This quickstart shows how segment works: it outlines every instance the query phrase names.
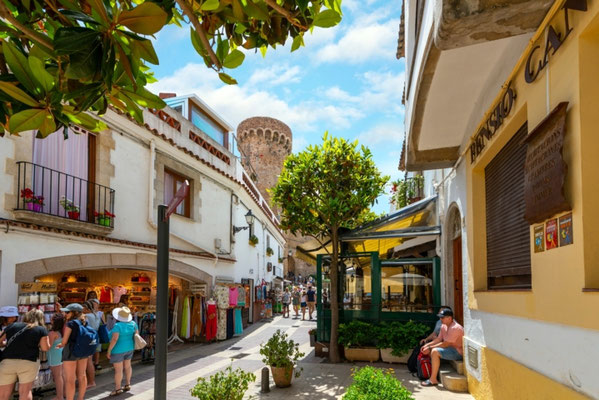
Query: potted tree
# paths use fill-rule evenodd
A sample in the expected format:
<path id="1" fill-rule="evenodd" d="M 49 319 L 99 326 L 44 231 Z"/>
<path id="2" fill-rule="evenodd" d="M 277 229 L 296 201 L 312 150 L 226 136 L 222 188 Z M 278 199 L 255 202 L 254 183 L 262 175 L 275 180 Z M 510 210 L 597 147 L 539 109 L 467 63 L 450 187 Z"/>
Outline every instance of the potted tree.
<path id="1" fill-rule="evenodd" d="M 291 385 L 291 382 L 297 362 L 304 354 L 299 351 L 299 344 L 287 338 L 289 336 L 278 329 L 273 336 L 264 344 L 260 345 L 260 353 L 263 357 L 262 361 L 271 368 L 273 379 L 277 387 L 283 388 Z M 299 378 L 301 371 L 295 371 L 295 377 Z"/>
<path id="2" fill-rule="evenodd" d="M 417 322 L 409 321 L 404 323 L 400 322 L 393 322 L 381 324 L 377 331 L 377 346 L 380 350 L 382 361 L 389 363 L 407 363 L 411 351 L 422 337 L 426 335 L 429 329 L 427 326 Z"/>
<path id="3" fill-rule="evenodd" d="M 351 361 L 363 361 L 374 362 L 379 360 L 379 349 L 375 346 L 378 327 L 372 324 L 356 320 L 345 324 L 340 324 L 339 329 L 339 343 L 344 346 L 345 358 Z"/>

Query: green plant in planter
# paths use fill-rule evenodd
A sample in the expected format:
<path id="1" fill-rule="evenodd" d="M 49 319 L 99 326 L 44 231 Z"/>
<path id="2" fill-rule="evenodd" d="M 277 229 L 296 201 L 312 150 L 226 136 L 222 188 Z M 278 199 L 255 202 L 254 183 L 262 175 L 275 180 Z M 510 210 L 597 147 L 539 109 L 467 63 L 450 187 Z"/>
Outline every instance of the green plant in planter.
<path id="1" fill-rule="evenodd" d="M 406 322 L 390 322 L 379 325 L 377 332 L 377 347 L 382 349 L 391 347 L 393 356 L 400 356 L 408 352 L 414 348 L 418 342 L 420 338 L 424 336 L 428 333 L 429 329 L 426 325 L 411 321 Z"/>
<path id="2" fill-rule="evenodd" d="M 249 239 L 249 244 L 254 247 L 258 244 L 259 241 L 257 236 L 253 235 L 251 235 Z"/>
<path id="3" fill-rule="evenodd" d="M 355 320 L 348 323 L 340 324 L 339 329 L 339 344 L 349 348 L 352 347 L 356 348 L 363 347 L 375 347 L 376 342 L 378 326 L 373 324 Z"/>
<path id="4" fill-rule="evenodd" d="M 190 391 L 192 396 L 204 400 L 242 400 L 245 393 L 248 390 L 250 382 L 253 382 L 257 379 L 253 373 L 248 373 L 239 368 L 233 370 L 231 365 L 223 371 L 220 371 L 208 378 L 198 378 L 197 383 Z"/>
<path id="5" fill-rule="evenodd" d="M 414 400 L 412 393 L 407 390 L 395 376 L 392 369 L 384 370 L 367 366 L 360 369 L 357 368 L 352 371 L 353 380 L 342 400 Z"/>
<path id="6" fill-rule="evenodd" d="M 288 338 L 288 335 L 279 330 L 277 330 L 273 336 L 265 343 L 260 345 L 260 353 L 263 357 L 262 361 L 269 366 L 277 368 L 282 368 L 297 367 L 297 361 L 305 355 L 305 354 L 299 351 L 299 344 Z M 295 377 L 298 378 L 301 374 L 303 368 L 295 372 Z"/>
<path id="7" fill-rule="evenodd" d="M 279 263 L 283 263 L 283 261 L 284 261 L 282 257 L 279 257 L 278 260 Z"/>
<path id="8" fill-rule="evenodd" d="M 274 252 L 272 248 L 268 247 L 267 247 L 266 251 L 266 255 L 270 257 L 271 256 L 275 253 Z"/>

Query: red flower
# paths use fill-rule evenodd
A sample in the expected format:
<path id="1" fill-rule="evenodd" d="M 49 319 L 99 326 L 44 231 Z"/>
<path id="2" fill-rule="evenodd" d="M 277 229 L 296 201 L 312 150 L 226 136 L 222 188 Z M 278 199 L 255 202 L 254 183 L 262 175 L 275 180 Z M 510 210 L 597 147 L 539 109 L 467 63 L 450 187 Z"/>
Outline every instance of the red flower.
<path id="1" fill-rule="evenodd" d="M 22 197 L 26 199 L 32 199 L 34 196 L 34 194 L 32 190 L 28 188 L 21 190 L 21 197 Z"/>

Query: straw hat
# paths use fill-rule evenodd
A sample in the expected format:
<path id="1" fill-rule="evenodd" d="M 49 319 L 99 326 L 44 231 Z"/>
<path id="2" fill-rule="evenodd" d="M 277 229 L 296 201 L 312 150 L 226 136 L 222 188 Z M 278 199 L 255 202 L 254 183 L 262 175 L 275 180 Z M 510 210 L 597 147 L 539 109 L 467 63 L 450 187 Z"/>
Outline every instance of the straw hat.
<path id="1" fill-rule="evenodd" d="M 127 306 L 119 308 L 115 308 L 112 312 L 113 317 L 118 321 L 123 322 L 130 322 L 132 319 L 131 311 Z"/>

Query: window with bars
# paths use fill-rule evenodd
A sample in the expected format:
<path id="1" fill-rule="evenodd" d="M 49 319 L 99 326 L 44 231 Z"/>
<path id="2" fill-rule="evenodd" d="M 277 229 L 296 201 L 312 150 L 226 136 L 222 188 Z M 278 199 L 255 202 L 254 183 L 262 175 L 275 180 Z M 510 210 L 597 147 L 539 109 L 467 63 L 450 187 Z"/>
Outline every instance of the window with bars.
<path id="1" fill-rule="evenodd" d="M 531 287 L 530 227 L 524 216 L 525 207 L 524 190 L 525 179 L 524 172 L 524 167 L 526 155 L 526 145 L 522 142 L 529 132 L 525 123 L 485 168 L 485 181 L 487 265 L 487 280 L 489 289 L 526 289 Z"/>

